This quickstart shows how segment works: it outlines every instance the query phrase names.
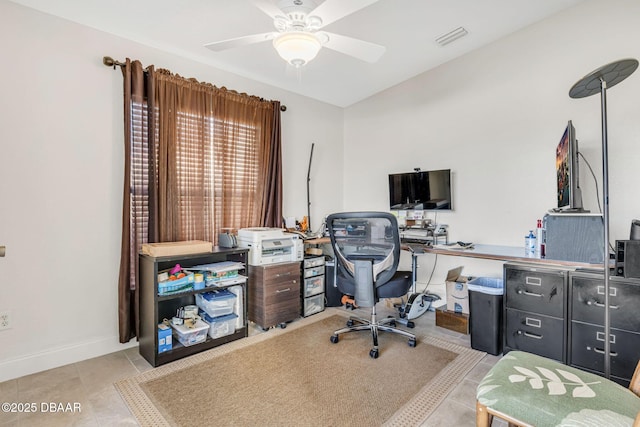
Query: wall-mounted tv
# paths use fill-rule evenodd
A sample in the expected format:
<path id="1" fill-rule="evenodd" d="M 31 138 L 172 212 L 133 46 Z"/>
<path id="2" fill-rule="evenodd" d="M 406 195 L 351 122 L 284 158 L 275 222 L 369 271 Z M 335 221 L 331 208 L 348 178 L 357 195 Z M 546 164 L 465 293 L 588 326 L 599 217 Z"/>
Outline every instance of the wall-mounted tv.
<path id="1" fill-rule="evenodd" d="M 416 170 L 418 171 L 395 174 L 389 174 L 389 188 L 390 210 L 452 210 L 451 183 L 451 172 L 449 168 L 445 170 L 425 171 Z"/>
<path id="2" fill-rule="evenodd" d="M 557 209 L 560 211 L 575 212 L 579 212 L 583 211 L 581 192 L 579 180 L 578 142 L 576 138 L 576 131 L 571 121 L 569 121 L 562 137 L 556 148 L 556 165 L 557 187 Z"/>

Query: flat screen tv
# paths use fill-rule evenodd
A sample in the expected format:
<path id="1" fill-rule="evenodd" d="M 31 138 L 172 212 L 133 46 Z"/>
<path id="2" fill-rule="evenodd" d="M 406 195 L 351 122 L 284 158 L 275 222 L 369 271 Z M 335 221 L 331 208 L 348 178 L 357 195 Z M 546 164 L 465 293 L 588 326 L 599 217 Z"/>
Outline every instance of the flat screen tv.
<path id="1" fill-rule="evenodd" d="M 578 142 L 576 138 L 576 131 L 571 121 L 569 121 L 562 137 L 556 148 L 556 164 L 557 186 L 557 210 L 569 212 L 582 212 L 583 210 L 581 190 L 579 180 Z"/>
<path id="2" fill-rule="evenodd" d="M 447 168 L 446 170 L 422 171 L 409 172 L 389 175 L 389 188 L 390 210 L 452 210 L 451 181 L 451 171 Z"/>

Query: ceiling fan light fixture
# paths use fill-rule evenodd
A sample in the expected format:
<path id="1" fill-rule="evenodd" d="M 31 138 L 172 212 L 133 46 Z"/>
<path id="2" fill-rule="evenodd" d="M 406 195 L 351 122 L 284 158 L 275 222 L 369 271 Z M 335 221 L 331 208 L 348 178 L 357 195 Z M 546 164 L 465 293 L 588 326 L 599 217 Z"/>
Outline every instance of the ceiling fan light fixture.
<path id="1" fill-rule="evenodd" d="M 313 33 L 297 31 L 292 31 L 281 34 L 273 40 L 273 46 L 281 57 L 290 64 L 297 68 L 299 68 L 315 58 L 322 46 L 322 44 L 319 40 Z"/>

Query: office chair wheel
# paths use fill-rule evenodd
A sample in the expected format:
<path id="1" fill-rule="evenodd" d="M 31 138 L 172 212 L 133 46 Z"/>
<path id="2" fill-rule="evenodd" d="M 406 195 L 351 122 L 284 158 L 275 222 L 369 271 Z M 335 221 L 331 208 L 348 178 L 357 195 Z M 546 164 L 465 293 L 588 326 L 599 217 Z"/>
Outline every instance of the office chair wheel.
<path id="1" fill-rule="evenodd" d="M 417 342 L 416 339 L 412 338 L 408 340 L 408 345 L 411 347 L 416 347 Z"/>
<path id="2" fill-rule="evenodd" d="M 339 336 L 337 335 L 333 335 L 330 337 L 330 341 L 335 344 L 339 342 Z"/>
<path id="3" fill-rule="evenodd" d="M 279 324 L 279 326 L 281 329 L 285 329 L 287 326 L 286 322 L 283 322 Z"/>
<path id="4" fill-rule="evenodd" d="M 371 349 L 369 354 L 371 358 L 376 359 L 378 358 L 379 354 L 379 350 L 376 348 L 372 349 Z"/>
<path id="5" fill-rule="evenodd" d="M 409 328 L 413 328 L 415 327 L 415 323 L 412 321 L 408 321 L 406 325 Z"/>
<path id="6" fill-rule="evenodd" d="M 396 323 L 395 319 L 391 321 L 390 320 L 389 324 L 391 327 L 395 327 L 397 326 Z M 387 318 L 389 318 L 393 319 L 395 317 L 391 316 L 387 316 Z"/>
<path id="7" fill-rule="evenodd" d="M 354 321 L 350 319 L 346 322 L 346 326 L 348 327 L 352 327 L 354 325 Z"/>

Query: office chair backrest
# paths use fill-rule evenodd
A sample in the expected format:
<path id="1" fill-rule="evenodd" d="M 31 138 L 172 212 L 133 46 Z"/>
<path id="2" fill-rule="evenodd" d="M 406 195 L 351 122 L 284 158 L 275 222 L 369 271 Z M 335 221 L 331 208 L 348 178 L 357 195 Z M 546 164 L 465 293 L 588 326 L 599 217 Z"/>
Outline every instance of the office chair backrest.
<path id="1" fill-rule="evenodd" d="M 371 260 L 373 264 L 373 280 L 377 288 L 389 281 L 394 275 L 398 266 L 400 254 L 400 245 L 399 232 L 396 217 L 388 212 L 345 212 L 328 215 L 326 222 L 336 259 L 336 267 L 345 275 L 355 278 L 355 270 L 354 263 L 358 260 Z"/>

